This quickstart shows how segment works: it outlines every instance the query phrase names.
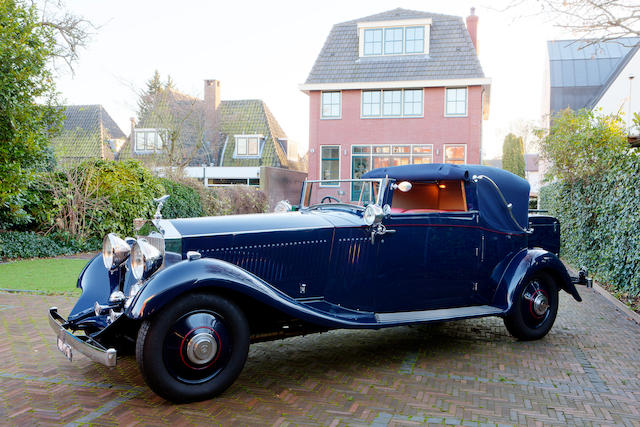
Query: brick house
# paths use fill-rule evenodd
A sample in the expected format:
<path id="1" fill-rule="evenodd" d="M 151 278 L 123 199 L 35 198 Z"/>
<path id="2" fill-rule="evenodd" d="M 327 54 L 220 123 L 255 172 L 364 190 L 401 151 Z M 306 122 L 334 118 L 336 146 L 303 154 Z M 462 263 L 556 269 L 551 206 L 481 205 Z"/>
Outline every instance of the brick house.
<path id="1" fill-rule="evenodd" d="M 58 165 L 69 165 L 76 164 L 89 159 L 99 159 L 114 160 L 126 140 L 126 136 L 102 105 L 68 105 L 60 107 L 64 118 L 60 132 L 52 139 L 51 143 Z"/>
<path id="2" fill-rule="evenodd" d="M 219 177 L 221 182 L 245 182 L 253 177 L 261 166 L 289 169 L 296 162 L 288 157 L 291 143 L 265 102 L 259 99 L 233 100 L 220 100 L 220 82 L 216 80 L 204 80 L 204 99 L 189 96 L 172 89 L 162 89 L 152 97 L 148 111 L 136 122 L 132 120 L 130 141 L 122 150 L 121 158 L 135 158 L 155 165 L 224 167 L 249 169 L 234 169 L 236 173 L 246 173 L 247 175 L 229 177 L 222 175 L 212 180 L 214 184 Z"/>
<path id="3" fill-rule="evenodd" d="M 394 10 L 334 25 L 301 90 L 308 94 L 310 103 L 309 179 L 342 179 L 357 178 L 372 168 L 415 163 L 481 163 L 482 120 L 487 118 L 490 80 L 484 76 L 476 51 L 477 16 L 471 13 L 466 26 L 461 17 L 401 9 Z"/>

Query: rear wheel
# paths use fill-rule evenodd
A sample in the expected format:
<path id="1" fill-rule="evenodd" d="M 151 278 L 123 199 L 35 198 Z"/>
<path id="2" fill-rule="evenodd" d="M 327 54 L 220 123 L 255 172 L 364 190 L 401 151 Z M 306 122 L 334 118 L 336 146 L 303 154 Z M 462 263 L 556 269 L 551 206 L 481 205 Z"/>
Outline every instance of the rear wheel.
<path id="1" fill-rule="evenodd" d="M 517 289 L 510 312 L 504 319 L 505 326 L 511 335 L 520 340 L 535 340 L 544 337 L 552 327 L 556 318 L 559 302 L 558 289 L 553 279 L 545 273 L 538 273 L 524 283 Z"/>
<path id="2" fill-rule="evenodd" d="M 136 356 L 138 364 L 145 381 L 153 391 L 166 399 L 177 402 L 184 402 L 208 399 L 226 390 L 234 381 L 241 372 L 247 357 L 249 345 L 249 328 L 244 314 L 234 303 L 217 295 L 196 293 L 183 296 L 143 323 L 139 332 L 136 345 Z"/>

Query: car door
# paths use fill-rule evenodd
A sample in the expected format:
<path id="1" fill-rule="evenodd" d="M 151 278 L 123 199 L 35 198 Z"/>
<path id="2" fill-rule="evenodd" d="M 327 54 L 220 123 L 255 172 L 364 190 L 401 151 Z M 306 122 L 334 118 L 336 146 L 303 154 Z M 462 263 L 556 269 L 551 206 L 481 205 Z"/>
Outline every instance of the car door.
<path id="1" fill-rule="evenodd" d="M 481 237 L 480 230 L 475 226 L 478 212 L 453 212 L 447 213 L 434 212 L 414 214 L 392 214 L 384 221 L 385 227 L 392 232 L 377 238 L 376 297 L 376 312 L 414 311 L 471 305 L 473 300 L 473 293 L 477 288 L 478 259 Z"/>

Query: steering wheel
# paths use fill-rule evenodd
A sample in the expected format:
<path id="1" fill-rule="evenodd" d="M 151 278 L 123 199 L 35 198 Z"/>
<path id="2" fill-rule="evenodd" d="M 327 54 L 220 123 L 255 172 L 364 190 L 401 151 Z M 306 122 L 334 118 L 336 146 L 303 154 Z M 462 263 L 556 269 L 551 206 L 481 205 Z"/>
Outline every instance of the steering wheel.
<path id="1" fill-rule="evenodd" d="M 320 204 L 325 203 L 326 199 L 327 200 L 331 201 L 332 200 L 336 202 L 336 203 L 340 203 L 342 202 L 338 199 L 332 196 L 326 196 L 322 198 Z"/>

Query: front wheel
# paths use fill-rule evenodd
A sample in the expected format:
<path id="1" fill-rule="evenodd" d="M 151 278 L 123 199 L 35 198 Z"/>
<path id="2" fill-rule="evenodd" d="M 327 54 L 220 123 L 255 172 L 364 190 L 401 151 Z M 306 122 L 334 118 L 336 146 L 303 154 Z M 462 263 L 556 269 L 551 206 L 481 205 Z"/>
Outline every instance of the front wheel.
<path id="1" fill-rule="evenodd" d="M 219 296 L 210 294 L 195 293 L 183 296 L 166 307 L 152 318 L 144 321 L 138 334 L 136 349 L 136 358 L 144 380 L 152 390 L 163 398 L 176 402 L 184 402 L 208 399 L 221 393 L 229 387 L 239 375 L 246 361 L 249 345 L 249 329 L 247 321 L 241 310 L 232 302 Z"/>
<path id="2" fill-rule="evenodd" d="M 520 340 L 535 340 L 544 337 L 552 327 L 556 318 L 559 302 L 558 289 L 553 279 L 545 273 L 538 273 L 521 285 L 516 291 L 510 312 L 504 319 L 505 326 L 511 335 Z"/>

